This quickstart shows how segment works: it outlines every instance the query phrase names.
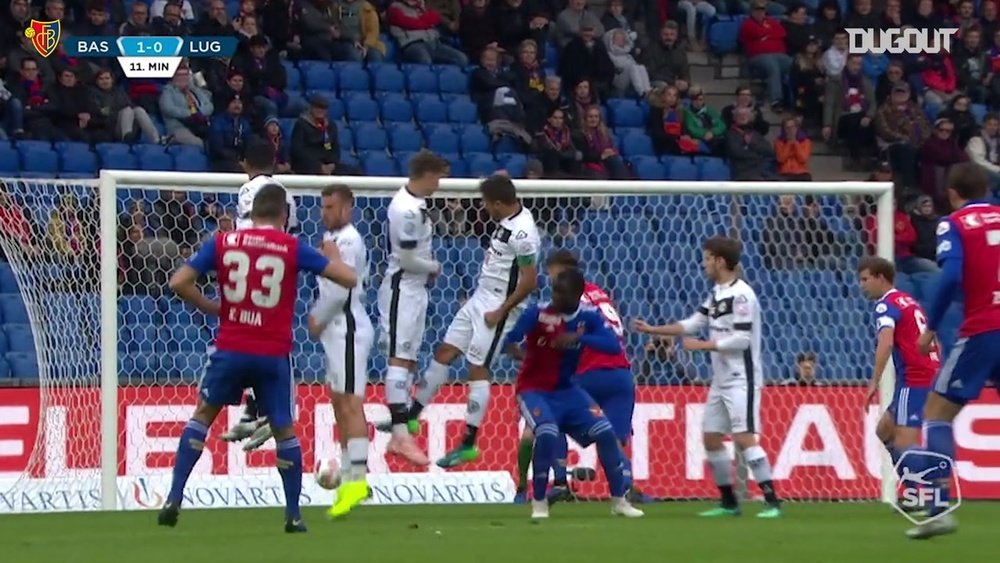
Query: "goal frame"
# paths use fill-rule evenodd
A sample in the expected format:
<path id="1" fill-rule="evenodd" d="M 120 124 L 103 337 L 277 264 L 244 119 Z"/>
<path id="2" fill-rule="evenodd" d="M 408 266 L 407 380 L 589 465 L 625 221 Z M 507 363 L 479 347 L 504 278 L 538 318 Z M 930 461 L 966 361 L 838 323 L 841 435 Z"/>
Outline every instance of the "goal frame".
<path id="1" fill-rule="evenodd" d="M 118 510 L 117 470 L 118 466 L 118 320 L 117 316 L 118 286 L 117 230 L 118 224 L 117 192 L 120 186 L 208 188 L 235 193 L 248 178 L 246 174 L 119 170 L 101 170 L 98 183 L 100 232 L 101 388 L 100 506 L 102 510 Z M 530 197 L 607 196 L 639 196 L 685 194 L 726 195 L 868 195 L 877 197 L 877 256 L 893 260 L 893 183 L 848 181 L 844 182 L 625 181 L 551 180 L 514 179 L 519 195 Z M 401 177 L 278 175 L 274 178 L 288 188 L 293 195 L 317 196 L 319 189 L 335 183 L 347 184 L 357 192 L 395 190 L 408 181 Z M 441 181 L 438 193 L 464 197 L 475 196 L 480 178 L 449 178 Z M 881 472 L 881 501 L 890 503 L 895 501 L 895 473 L 891 462 L 883 454 Z M 880 381 L 880 405 L 885 408 L 892 400 L 895 375 L 891 361 Z"/>

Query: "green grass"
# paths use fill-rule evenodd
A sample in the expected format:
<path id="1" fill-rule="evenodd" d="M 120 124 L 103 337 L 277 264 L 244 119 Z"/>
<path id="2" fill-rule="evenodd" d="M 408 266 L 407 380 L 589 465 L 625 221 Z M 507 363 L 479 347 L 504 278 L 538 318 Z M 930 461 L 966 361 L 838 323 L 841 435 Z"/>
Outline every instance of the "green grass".
<path id="1" fill-rule="evenodd" d="M 985 561 L 995 545 L 1000 504 L 966 503 L 956 513 L 962 523 L 959 534 L 927 541 L 909 541 L 902 535 L 909 522 L 882 504 L 788 504 L 784 518 L 766 522 L 753 517 L 758 506 L 747 506 L 744 517 L 705 521 L 692 515 L 706 503 L 662 503 L 645 506 L 647 517 L 639 520 L 611 519 L 605 502 L 554 506 L 551 519 L 539 524 L 529 523 L 527 506 L 459 506 L 361 507 L 343 521 L 327 522 L 321 509 L 308 509 L 304 515 L 311 531 L 304 535 L 284 535 L 281 510 L 194 510 L 183 513 L 177 529 L 157 528 L 153 512 L 45 514 L 0 517 L 0 561 L 7 563 L 132 563 L 310 563 L 454 563 L 558 563 L 703 562 L 742 563 L 757 562 L 832 563 Z"/>

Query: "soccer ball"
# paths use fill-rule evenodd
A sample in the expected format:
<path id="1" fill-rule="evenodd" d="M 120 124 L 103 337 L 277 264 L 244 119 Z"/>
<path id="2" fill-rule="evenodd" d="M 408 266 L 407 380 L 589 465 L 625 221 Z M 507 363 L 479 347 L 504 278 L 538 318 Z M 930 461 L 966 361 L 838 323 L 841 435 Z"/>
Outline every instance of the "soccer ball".
<path id="1" fill-rule="evenodd" d="M 338 488 L 341 482 L 340 462 L 335 458 L 329 458 L 318 461 L 315 471 L 315 478 L 318 485 L 323 488 L 329 490 L 333 490 Z"/>

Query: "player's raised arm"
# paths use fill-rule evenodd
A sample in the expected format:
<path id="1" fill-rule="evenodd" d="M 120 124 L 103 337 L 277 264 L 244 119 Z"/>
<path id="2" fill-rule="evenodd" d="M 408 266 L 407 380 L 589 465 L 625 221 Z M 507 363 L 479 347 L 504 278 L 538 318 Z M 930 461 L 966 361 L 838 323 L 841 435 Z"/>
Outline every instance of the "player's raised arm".
<path id="1" fill-rule="evenodd" d="M 206 242 L 194 256 L 174 273 L 168 283 L 169 288 L 182 299 L 204 313 L 210 315 L 217 316 L 221 310 L 219 304 L 207 298 L 196 285 L 198 277 L 213 270 L 216 263 L 216 239 L 212 238 Z"/>
<path id="2" fill-rule="evenodd" d="M 632 320 L 631 325 L 632 330 L 642 333 L 660 336 L 678 336 L 696 334 L 708 326 L 709 320 L 708 316 L 710 301 L 709 297 L 690 317 L 674 323 L 662 325 L 651 325 L 641 318 Z"/>
<path id="3" fill-rule="evenodd" d="M 421 233 L 424 219 L 421 213 L 414 210 L 406 210 L 397 218 L 401 225 L 399 236 L 400 240 L 398 254 L 400 267 L 407 272 L 419 274 L 440 274 L 441 264 L 435 260 L 421 257 L 417 251 L 419 233 Z"/>

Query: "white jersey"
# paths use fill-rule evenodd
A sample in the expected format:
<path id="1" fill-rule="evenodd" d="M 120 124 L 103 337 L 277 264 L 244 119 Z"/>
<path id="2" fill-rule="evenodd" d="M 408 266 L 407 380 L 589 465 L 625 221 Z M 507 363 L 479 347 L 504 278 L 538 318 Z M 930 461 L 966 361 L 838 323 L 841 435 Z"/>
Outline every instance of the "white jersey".
<path id="1" fill-rule="evenodd" d="M 251 179 L 240 187 L 238 194 L 237 207 L 236 230 L 248 229 L 253 226 L 250 215 L 256 195 L 265 185 L 275 185 L 285 188 L 282 184 L 269 175 L 259 175 Z M 296 206 L 293 196 L 286 192 L 289 209 L 287 229 L 292 230 L 298 227 L 298 221 L 296 215 Z"/>
<path id="2" fill-rule="evenodd" d="M 388 280 L 400 273 L 402 282 L 421 286 L 426 285 L 429 274 L 401 270 L 399 250 L 406 249 L 415 251 L 417 258 L 433 262 L 432 246 L 433 226 L 428 216 L 425 198 L 413 194 L 404 185 L 393 197 L 388 208 L 388 227 L 390 251 L 388 259 L 389 263 L 384 278 Z"/>
<path id="3" fill-rule="evenodd" d="M 710 352 L 712 371 L 712 387 L 730 387 L 740 385 L 746 385 L 751 388 L 760 388 L 763 384 L 763 376 L 761 352 L 761 316 L 757 297 L 753 289 L 743 280 L 738 279 L 730 283 L 715 286 L 706 300 L 691 319 L 693 329 L 708 327 L 710 340 L 716 342 L 740 332 L 749 333 L 750 345 L 745 350 L 723 351 L 714 351 Z"/>
<path id="4" fill-rule="evenodd" d="M 356 272 L 358 280 L 357 286 L 348 291 L 330 280 L 318 278 L 319 293 L 316 305 L 317 312 L 332 306 L 338 306 L 337 310 L 327 313 L 333 317 L 329 325 L 339 334 L 356 331 L 363 331 L 370 335 L 373 329 L 365 307 L 366 295 L 365 288 L 368 276 L 368 252 L 362 237 L 353 225 L 349 224 L 341 229 L 324 233 L 323 238 L 324 242 L 332 241 L 336 244 L 342 261 Z M 345 290 L 347 292 L 346 301 L 344 295 Z"/>
<path id="5" fill-rule="evenodd" d="M 537 263 L 541 242 L 534 218 L 530 210 L 522 206 L 518 212 L 500 221 L 492 237 L 482 265 L 477 285 L 477 289 L 508 295 L 514 290 L 517 282 L 520 259 L 530 259 L 532 263 Z"/>

